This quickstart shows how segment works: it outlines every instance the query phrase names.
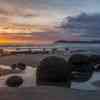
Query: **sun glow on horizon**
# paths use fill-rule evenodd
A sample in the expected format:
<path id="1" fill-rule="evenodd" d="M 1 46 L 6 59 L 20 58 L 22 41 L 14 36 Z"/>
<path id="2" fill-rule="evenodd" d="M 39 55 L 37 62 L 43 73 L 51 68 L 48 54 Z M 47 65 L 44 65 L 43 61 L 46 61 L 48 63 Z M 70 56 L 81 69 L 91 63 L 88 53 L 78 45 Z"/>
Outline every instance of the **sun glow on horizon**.
<path id="1" fill-rule="evenodd" d="M 42 44 L 48 44 L 53 42 L 49 39 L 50 38 L 46 39 L 40 36 L 36 35 L 37 36 L 25 35 L 19 35 L 15 34 L 17 35 L 12 34 L 14 35 L 10 35 L 8 34 L 9 35 L 5 34 L 7 35 L 0 35 L 0 45 L 29 45 Z"/>
<path id="2" fill-rule="evenodd" d="M 96 39 L 98 37 L 100 32 L 99 28 L 100 14 L 100 5 L 99 7 L 100 1 L 98 0 L 92 0 L 93 1 L 92 3 L 91 0 L 85 0 L 83 0 L 81 3 L 81 0 L 36 0 L 0 0 L 0 45 L 3 44 L 34 44 L 49 43 L 53 42 L 57 40 L 66 40 L 71 41 L 76 40 L 80 40 L 81 37 L 84 38 L 84 36 L 87 37 L 93 37 L 92 40 L 96 35 Z M 99 2 L 97 4 L 95 1 Z M 96 23 L 95 21 L 96 19 Z M 88 24 L 87 22 L 88 20 Z"/>

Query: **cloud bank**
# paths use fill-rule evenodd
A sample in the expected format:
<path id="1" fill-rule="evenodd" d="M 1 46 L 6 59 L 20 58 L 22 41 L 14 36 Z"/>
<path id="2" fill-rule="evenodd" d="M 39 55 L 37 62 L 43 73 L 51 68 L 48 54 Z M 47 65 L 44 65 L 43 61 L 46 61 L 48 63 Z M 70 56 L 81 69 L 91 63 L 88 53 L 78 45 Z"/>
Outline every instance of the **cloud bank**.
<path id="1" fill-rule="evenodd" d="M 78 35 L 83 36 L 81 35 L 85 36 L 83 35 L 90 36 L 100 36 L 100 14 L 91 14 L 81 13 L 80 15 L 72 17 L 70 16 L 64 19 L 64 20 L 61 25 L 61 27 L 64 31 L 66 34 Z"/>

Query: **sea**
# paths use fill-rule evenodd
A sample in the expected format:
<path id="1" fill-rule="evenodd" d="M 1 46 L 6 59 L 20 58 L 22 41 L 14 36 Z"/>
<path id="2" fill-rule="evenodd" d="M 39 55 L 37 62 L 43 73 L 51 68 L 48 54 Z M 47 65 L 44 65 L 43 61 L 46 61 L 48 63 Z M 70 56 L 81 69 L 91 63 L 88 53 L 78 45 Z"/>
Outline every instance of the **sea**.
<path id="1" fill-rule="evenodd" d="M 53 47 L 58 48 L 68 48 L 70 50 L 84 50 L 97 53 L 98 54 L 100 54 L 100 43 L 61 43 L 53 45 Z M 51 47 L 52 47 L 52 46 L 51 45 Z"/>
<path id="2" fill-rule="evenodd" d="M 5 49 L 10 51 L 11 50 L 20 50 L 18 49 L 22 50 L 25 49 L 23 50 L 27 49 L 31 49 L 35 51 L 42 50 L 44 49 L 42 48 L 45 48 L 49 50 L 53 49 L 51 48 L 63 49 L 68 48 L 70 50 L 75 50 L 73 49 L 77 50 L 75 49 L 80 50 L 85 50 L 97 53 L 98 54 L 100 54 L 100 43 L 58 43 L 56 44 L 42 45 L 28 46 L 18 46 L 20 47 L 16 46 L 0 46 L 0 49 Z"/>

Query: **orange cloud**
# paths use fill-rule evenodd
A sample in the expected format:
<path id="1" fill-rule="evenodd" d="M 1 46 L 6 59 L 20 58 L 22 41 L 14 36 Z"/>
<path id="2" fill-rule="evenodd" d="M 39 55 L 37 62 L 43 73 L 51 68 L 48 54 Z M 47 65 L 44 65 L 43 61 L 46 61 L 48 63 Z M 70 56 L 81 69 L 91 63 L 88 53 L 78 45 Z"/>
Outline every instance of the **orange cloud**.
<path id="1" fill-rule="evenodd" d="M 29 36 L 21 35 L 9 35 L 11 34 L 3 35 L 4 34 L 0 35 L 0 45 L 13 44 L 17 44 L 21 45 L 26 44 L 34 44 L 32 45 L 36 44 L 40 44 L 51 43 L 51 38 L 50 40 L 48 36 L 48 38 L 42 37 L 38 35 Z"/>

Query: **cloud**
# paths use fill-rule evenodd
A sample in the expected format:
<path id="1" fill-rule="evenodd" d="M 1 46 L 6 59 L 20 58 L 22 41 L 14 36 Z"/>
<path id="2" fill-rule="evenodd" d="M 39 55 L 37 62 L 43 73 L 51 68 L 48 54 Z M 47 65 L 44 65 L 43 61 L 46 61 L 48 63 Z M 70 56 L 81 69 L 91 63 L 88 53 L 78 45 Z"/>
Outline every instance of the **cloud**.
<path id="1" fill-rule="evenodd" d="M 38 15 L 33 11 L 32 5 L 33 7 L 32 2 L 32 0 L 0 0 L 0 15 L 9 16 L 16 16 L 29 17 L 33 17 Z"/>
<path id="2" fill-rule="evenodd" d="M 29 32 L 36 31 L 38 30 L 37 26 L 35 30 L 31 25 L 33 25 L 33 21 L 35 17 L 36 18 L 40 16 L 39 12 L 38 12 L 33 9 L 33 5 L 31 4 L 33 4 L 33 0 L 0 0 L 0 33 L 5 32 L 17 32 L 15 31 L 20 32 L 28 31 Z M 19 25 L 22 24 L 24 25 Z M 27 23 L 27 28 L 26 26 Z"/>
<path id="3" fill-rule="evenodd" d="M 100 14 L 90 14 L 82 13 L 79 15 L 74 17 L 68 16 L 70 17 L 65 18 L 61 25 L 61 28 L 63 28 L 65 32 L 65 33 L 81 35 L 93 36 L 100 35 Z"/>
<path id="4" fill-rule="evenodd" d="M 36 17 L 40 15 L 32 10 L 33 9 L 27 8 L 28 9 L 16 8 L 11 7 L 9 8 L 10 7 L 5 7 L 4 9 L 4 7 L 0 7 L 0 15 L 7 16 L 15 16 L 28 17 Z"/>

